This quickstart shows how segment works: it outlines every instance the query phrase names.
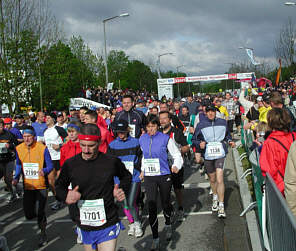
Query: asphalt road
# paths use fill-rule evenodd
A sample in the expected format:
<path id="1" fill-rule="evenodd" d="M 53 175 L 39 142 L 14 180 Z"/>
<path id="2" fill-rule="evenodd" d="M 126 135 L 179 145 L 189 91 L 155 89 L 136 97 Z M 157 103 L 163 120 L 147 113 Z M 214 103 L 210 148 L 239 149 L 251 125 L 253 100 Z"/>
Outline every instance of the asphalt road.
<path id="1" fill-rule="evenodd" d="M 185 251 L 189 250 L 210 251 L 235 250 L 246 251 L 250 250 L 247 230 L 245 219 L 238 216 L 242 210 L 233 164 L 232 153 L 227 156 L 225 171 L 225 181 L 226 185 L 225 202 L 227 217 L 226 219 L 218 219 L 217 213 L 211 213 L 211 197 L 209 194 L 209 182 L 202 176 L 196 168 L 187 166 L 185 170 L 184 191 L 184 206 L 186 214 L 186 219 L 182 222 L 176 222 L 173 226 L 174 231 L 172 240 L 168 243 L 164 238 L 163 232 L 164 222 L 162 212 L 159 210 L 159 228 L 160 234 L 161 250 L 172 250 Z M 47 230 L 49 242 L 47 246 L 38 249 L 38 236 L 39 232 L 36 221 L 26 221 L 23 215 L 22 206 L 22 198 L 11 204 L 6 203 L 7 194 L 4 190 L 4 182 L 0 180 L 0 235 L 4 235 L 7 239 L 10 250 L 17 251 L 48 250 L 46 251 L 75 250 L 83 250 L 83 246 L 76 243 L 76 236 L 74 232 L 74 226 L 68 216 L 68 210 L 66 207 L 57 211 L 51 211 L 50 204 L 55 200 L 51 195 L 49 198 L 47 213 L 48 217 L 48 226 Z M 148 222 L 146 209 L 144 209 L 142 221 L 143 227 L 145 232 L 143 237 L 139 238 L 131 237 L 127 235 L 127 230 L 122 231 L 118 239 L 117 245 L 117 249 L 123 248 L 128 251 L 137 250 L 149 250 L 152 238 L 150 227 Z M 128 223 L 126 219 L 121 220 L 127 228 Z M 173 205 L 175 203 L 175 198 L 172 192 Z"/>

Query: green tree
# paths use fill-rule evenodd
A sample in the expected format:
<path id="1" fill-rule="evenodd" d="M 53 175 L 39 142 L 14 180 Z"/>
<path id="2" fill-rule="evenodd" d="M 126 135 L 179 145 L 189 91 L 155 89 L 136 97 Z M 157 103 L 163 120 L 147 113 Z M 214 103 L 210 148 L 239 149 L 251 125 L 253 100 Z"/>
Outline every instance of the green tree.
<path id="1" fill-rule="evenodd" d="M 123 73 L 126 71 L 129 61 L 128 56 L 124 53 L 126 52 L 122 51 L 111 50 L 109 54 L 108 55 L 107 64 L 108 62 L 108 72 L 109 82 L 112 82 L 117 85 L 122 78 Z"/>
<path id="2" fill-rule="evenodd" d="M 8 105 L 10 112 L 12 112 L 12 106 L 14 102 L 16 105 L 16 110 L 19 111 L 21 105 L 27 106 L 31 104 L 32 92 L 32 87 L 36 82 L 37 73 L 36 67 L 38 60 L 38 37 L 31 31 L 21 31 L 17 38 L 8 38 L 5 45 L 6 51 L 5 53 L 6 57 L 6 64 L 2 64 L 1 67 L 2 77 L 0 83 L 0 102 Z"/>
<path id="3" fill-rule="evenodd" d="M 70 40 L 69 45 L 73 54 L 75 55 L 78 60 L 80 60 L 84 67 L 80 69 L 79 70 L 78 74 L 80 79 L 80 82 L 83 83 L 83 88 L 92 87 L 97 87 L 98 85 L 98 81 L 99 77 L 98 76 L 104 71 L 104 67 L 102 59 L 100 56 L 96 56 L 89 47 L 85 43 L 81 36 L 76 37 L 72 36 Z"/>
<path id="4" fill-rule="evenodd" d="M 67 108 L 70 98 L 75 97 L 81 90 L 82 85 L 80 81 L 79 74 L 79 69 L 84 66 L 80 60 L 74 56 L 69 46 L 60 41 L 56 44 L 51 46 L 46 54 L 43 65 L 41 65 L 42 81 L 43 88 L 44 92 L 43 96 L 45 106 L 47 110 L 61 110 Z M 38 97 L 38 89 L 35 89 L 35 93 L 34 97 Z"/>
<path id="5" fill-rule="evenodd" d="M 152 72 L 149 67 L 142 62 L 138 60 L 131 60 L 133 61 L 129 61 L 126 70 L 122 75 L 121 82 L 121 88 L 144 89 L 143 88 L 150 90 L 152 90 L 156 82 L 156 78 L 154 74 Z"/>

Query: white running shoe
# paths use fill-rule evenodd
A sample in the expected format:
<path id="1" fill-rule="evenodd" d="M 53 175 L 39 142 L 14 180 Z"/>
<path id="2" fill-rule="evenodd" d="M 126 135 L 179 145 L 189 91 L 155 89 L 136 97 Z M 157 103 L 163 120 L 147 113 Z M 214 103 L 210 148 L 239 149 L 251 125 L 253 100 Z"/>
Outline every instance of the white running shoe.
<path id="1" fill-rule="evenodd" d="M 77 237 L 77 244 L 82 244 L 83 243 L 82 238 L 81 230 L 78 226 L 76 229 Z"/>
<path id="2" fill-rule="evenodd" d="M 224 206 L 219 206 L 218 211 L 218 218 L 226 218 L 226 214 L 224 208 Z"/>
<path id="3" fill-rule="evenodd" d="M 143 232 L 142 228 L 141 223 L 136 221 L 135 223 L 134 221 L 134 229 L 135 237 L 138 238 L 143 236 Z"/>
<path id="4" fill-rule="evenodd" d="M 134 236 L 135 232 L 135 227 L 134 223 L 130 223 L 132 224 L 129 224 L 129 228 L 128 233 L 129 236 Z"/>
<path id="5" fill-rule="evenodd" d="M 218 200 L 213 200 L 212 209 L 212 211 L 216 212 L 217 210 L 218 212 Z"/>

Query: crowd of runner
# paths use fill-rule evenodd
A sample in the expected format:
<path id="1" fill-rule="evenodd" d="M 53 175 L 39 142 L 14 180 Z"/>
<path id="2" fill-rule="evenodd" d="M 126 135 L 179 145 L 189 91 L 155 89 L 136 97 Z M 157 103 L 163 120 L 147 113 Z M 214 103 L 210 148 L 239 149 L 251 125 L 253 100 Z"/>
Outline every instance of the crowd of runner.
<path id="1" fill-rule="evenodd" d="M 159 195 L 165 220 L 165 238 L 169 242 L 174 234 L 172 226 L 175 219 L 181 222 L 185 220 L 184 215 L 183 176 L 185 166 L 196 165 L 209 179 L 212 197 L 212 211 L 217 213 L 217 217 L 225 219 L 224 196 L 225 189 L 223 172 L 229 147 L 235 147 L 234 136 L 239 139 L 243 119 L 245 130 L 253 130 L 255 139 L 252 148 L 260 151 L 260 163 L 263 175 L 269 172 L 296 216 L 296 167 L 294 159 L 296 149 L 295 118 L 295 110 L 293 104 L 296 89 L 293 83 L 283 83 L 277 88 L 256 89 L 250 84 L 249 88 L 242 89 L 240 95 L 236 96 L 228 92 L 223 95 L 206 95 L 194 97 L 189 93 L 186 98 L 176 100 L 163 98 L 159 100 L 146 92 L 113 92 L 108 98 L 105 90 L 93 96 L 86 92 L 87 97 L 111 106 L 107 108 L 82 107 L 65 111 L 46 113 L 41 112 L 31 113 L 26 119 L 21 113 L 12 118 L 8 116 L 0 120 L 0 178 L 4 177 L 9 195 L 7 202 L 12 203 L 22 196 L 24 213 L 27 219 L 36 218 L 41 232 L 38 246 L 44 246 L 47 242 L 46 227 L 47 223 L 46 212 L 48 188 L 57 199 L 50 209 L 57 210 L 67 205 L 70 217 L 76 226 L 77 242 L 83 244 L 85 250 L 115 250 L 117 237 L 124 227 L 118 217 L 118 204 L 128 219 L 128 235 L 138 238 L 144 236 L 141 224 L 141 209 L 147 205 L 152 236 L 151 250 L 159 250 L 160 244 L 157 213 L 157 199 Z M 177 208 L 172 207 L 171 190 L 175 193 Z M 18 183 L 23 182 L 23 189 Z"/>

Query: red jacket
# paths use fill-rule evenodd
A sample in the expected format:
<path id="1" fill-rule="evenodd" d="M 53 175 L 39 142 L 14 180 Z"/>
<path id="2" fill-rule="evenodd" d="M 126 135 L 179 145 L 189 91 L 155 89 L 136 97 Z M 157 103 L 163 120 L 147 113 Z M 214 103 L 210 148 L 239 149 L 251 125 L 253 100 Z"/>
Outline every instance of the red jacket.
<path id="1" fill-rule="evenodd" d="M 81 150 L 79 142 L 74 142 L 70 140 L 64 145 L 63 145 L 60 151 L 60 166 L 62 167 L 65 161 L 70 158 L 81 152 Z"/>
<path id="2" fill-rule="evenodd" d="M 266 176 L 267 171 L 271 175 L 281 193 L 284 195 L 284 182 L 283 178 L 285 174 L 285 168 L 289 149 L 293 141 L 292 133 L 294 135 L 294 139 L 296 139 L 296 132 L 290 133 L 279 131 L 273 131 L 268 137 L 264 143 L 262 149 L 260 156 L 260 165 L 262 172 L 263 176 Z M 278 142 L 276 140 L 280 141 L 283 145 L 283 146 Z M 275 140 L 271 138 L 277 139 Z"/>
<path id="3" fill-rule="evenodd" d="M 106 153 L 108 148 L 109 143 L 113 141 L 114 139 L 111 134 L 109 130 L 105 129 L 104 127 L 99 124 L 98 123 L 99 130 L 100 128 L 101 136 L 101 143 L 99 147 L 99 151 L 105 153 Z"/>
<path id="4" fill-rule="evenodd" d="M 106 122 L 102 116 L 98 114 L 97 123 L 98 127 L 100 125 L 106 129 L 108 129 L 108 126 Z"/>

